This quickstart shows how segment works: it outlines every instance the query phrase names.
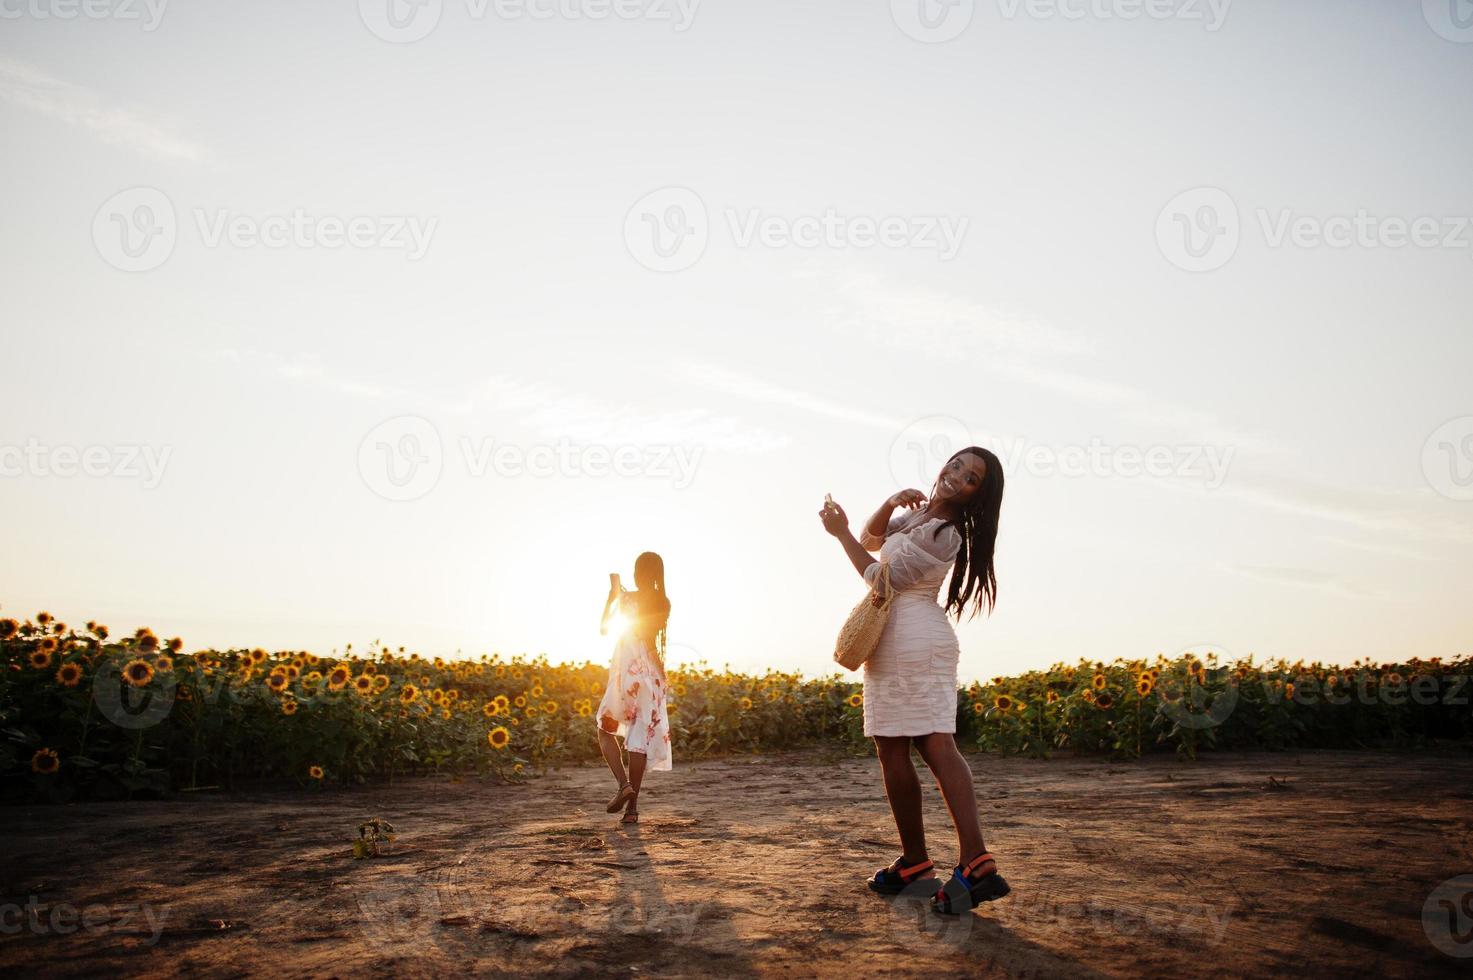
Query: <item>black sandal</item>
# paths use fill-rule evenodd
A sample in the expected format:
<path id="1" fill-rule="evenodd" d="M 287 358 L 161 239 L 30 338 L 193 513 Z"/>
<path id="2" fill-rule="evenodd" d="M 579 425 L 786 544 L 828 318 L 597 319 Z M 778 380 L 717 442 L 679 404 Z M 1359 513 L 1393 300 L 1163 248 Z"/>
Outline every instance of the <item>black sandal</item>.
<path id="1" fill-rule="evenodd" d="M 944 915 L 958 915 L 971 910 L 983 903 L 999 899 L 1010 893 L 1010 885 L 997 873 L 995 860 L 990 853 L 984 852 L 965 867 L 958 865 L 954 870 L 952 876 L 931 900 L 933 910 Z"/>
<path id="2" fill-rule="evenodd" d="M 606 806 L 606 812 L 611 813 L 617 812 L 625 807 L 627 803 L 635 797 L 636 793 L 631 783 L 625 782 L 620 788 L 617 794 Z"/>
<path id="3" fill-rule="evenodd" d="M 915 882 L 934 875 L 934 863 L 927 859 L 907 866 L 902 855 L 888 868 L 880 869 L 867 883 L 870 890 L 883 895 L 899 895 Z"/>

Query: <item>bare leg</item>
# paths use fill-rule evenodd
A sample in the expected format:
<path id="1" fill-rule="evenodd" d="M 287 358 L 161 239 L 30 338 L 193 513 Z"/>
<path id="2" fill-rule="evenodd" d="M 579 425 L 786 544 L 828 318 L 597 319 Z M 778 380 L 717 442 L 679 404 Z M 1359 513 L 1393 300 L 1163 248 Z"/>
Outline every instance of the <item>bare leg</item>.
<path id="1" fill-rule="evenodd" d="M 629 751 L 629 781 L 637 797 L 646 768 L 647 757 L 645 752 Z"/>
<path id="2" fill-rule="evenodd" d="M 633 791 L 625 808 L 623 822 L 632 823 L 637 820 L 638 812 L 638 794 L 646 767 L 647 757 L 645 752 L 629 751 L 630 786 Z"/>
<path id="3" fill-rule="evenodd" d="M 887 795 L 901 841 L 905 863 L 912 864 L 927 859 L 920 782 L 910 757 L 911 738 L 906 737 L 874 737 L 882 770 Z"/>
<path id="4" fill-rule="evenodd" d="M 946 802 L 956 829 L 961 853 L 960 862 L 963 866 L 986 851 L 981 828 L 974 783 L 969 765 L 958 749 L 953 735 L 948 733 L 935 733 L 915 739 L 918 750 L 935 777 Z"/>
<path id="5" fill-rule="evenodd" d="M 620 748 L 614 734 L 600 727 L 598 731 L 598 743 L 602 755 L 621 788 L 629 782 L 625 772 Z"/>

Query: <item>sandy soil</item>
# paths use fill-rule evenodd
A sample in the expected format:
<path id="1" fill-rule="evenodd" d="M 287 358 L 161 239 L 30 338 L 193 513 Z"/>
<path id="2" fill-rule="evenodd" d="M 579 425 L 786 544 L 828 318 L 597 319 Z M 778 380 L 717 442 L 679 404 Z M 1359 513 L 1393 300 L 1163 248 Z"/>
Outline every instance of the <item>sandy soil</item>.
<path id="1" fill-rule="evenodd" d="M 589 767 L 554 772 L 523 787 L 431 780 L 314 794 L 282 793 L 6 810 L 0 887 L 0 970 L 12 975 L 431 975 L 886 976 L 1253 976 L 1302 973 L 1389 977 L 1467 975 L 1472 962 L 1439 952 L 1424 925 L 1423 906 L 1439 883 L 1473 869 L 1473 760 L 1446 756 L 1321 753 L 1208 757 L 1195 765 L 1161 757 L 1133 765 L 1074 760 L 972 759 L 990 844 L 1015 890 L 1010 898 L 953 921 L 866 892 L 862 880 L 898 852 L 874 759 L 807 753 L 682 764 L 648 779 L 638 828 L 622 828 L 602 809 L 614 786 L 606 771 Z M 348 845 L 359 821 L 375 815 L 393 821 L 400 834 L 392 856 L 355 862 Z M 934 858 L 951 863 L 955 844 L 933 784 L 926 797 Z"/>

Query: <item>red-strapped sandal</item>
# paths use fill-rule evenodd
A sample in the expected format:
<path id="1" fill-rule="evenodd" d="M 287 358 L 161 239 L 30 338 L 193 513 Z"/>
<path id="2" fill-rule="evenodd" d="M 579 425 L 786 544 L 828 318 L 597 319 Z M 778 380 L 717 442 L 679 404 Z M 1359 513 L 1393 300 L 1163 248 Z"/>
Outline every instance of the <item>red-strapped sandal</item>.
<path id="1" fill-rule="evenodd" d="M 931 903 L 934 911 L 947 915 L 958 915 L 973 909 L 982 903 L 1002 898 L 1010 892 L 1010 885 L 997 873 L 995 860 L 990 853 L 984 852 L 965 866 L 957 865 L 952 876 L 933 898 Z"/>
<path id="2" fill-rule="evenodd" d="M 928 859 L 907 865 L 902 855 L 889 868 L 881 869 L 868 881 L 868 888 L 877 893 L 887 895 L 899 895 L 915 882 L 934 878 L 934 864 Z"/>

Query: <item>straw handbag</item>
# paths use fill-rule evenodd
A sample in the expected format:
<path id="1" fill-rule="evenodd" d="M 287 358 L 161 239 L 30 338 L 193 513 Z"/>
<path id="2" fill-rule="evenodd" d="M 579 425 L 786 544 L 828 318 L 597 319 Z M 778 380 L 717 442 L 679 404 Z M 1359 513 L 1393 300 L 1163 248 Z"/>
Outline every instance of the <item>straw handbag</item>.
<path id="1" fill-rule="evenodd" d="M 894 595 L 890 582 L 890 569 L 888 563 L 880 562 L 880 587 L 870 591 L 851 611 L 839 634 L 833 660 L 850 670 L 857 670 L 873 655 L 885 627 Z"/>

